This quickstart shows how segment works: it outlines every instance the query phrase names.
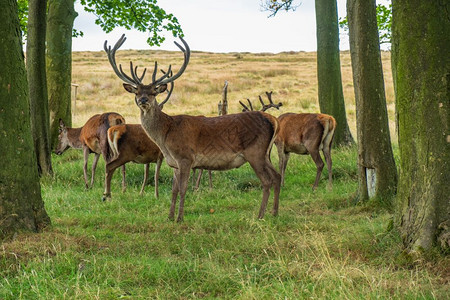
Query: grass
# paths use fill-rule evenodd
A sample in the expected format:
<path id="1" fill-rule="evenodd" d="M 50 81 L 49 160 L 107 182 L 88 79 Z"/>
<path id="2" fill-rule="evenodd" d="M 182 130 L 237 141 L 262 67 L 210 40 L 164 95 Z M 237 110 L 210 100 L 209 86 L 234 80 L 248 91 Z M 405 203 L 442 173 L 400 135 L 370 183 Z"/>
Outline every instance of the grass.
<path id="1" fill-rule="evenodd" d="M 112 186 L 112 201 L 101 202 L 103 176 L 100 171 L 104 165 L 100 165 L 94 188 L 86 191 L 82 179 L 82 153 L 74 150 L 54 158 L 55 179 L 43 179 L 42 188 L 46 208 L 52 219 L 52 227 L 39 234 L 23 234 L 0 247 L 0 299 L 107 299 L 114 298 L 145 299 L 149 298 L 166 299 L 214 298 L 233 299 L 283 299 L 314 298 L 377 299 L 381 298 L 422 299 L 443 299 L 448 295 L 449 261 L 439 256 L 427 262 L 410 260 L 403 255 L 399 234 L 388 227 L 392 216 L 389 211 L 378 207 L 352 204 L 356 183 L 356 149 L 334 150 L 334 182 L 332 191 L 327 191 L 327 171 L 324 172 L 317 191 L 312 193 L 311 187 L 315 174 L 315 166 L 308 156 L 292 156 L 287 171 L 286 185 L 282 190 L 279 217 L 267 214 L 263 220 L 256 219 L 261 197 L 259 182 L 248 165 L 236 170 L 213 173 L 213 190 L 208 189 L 205 175 L 199 191 L 189 190 L 186 202 L 184 223 L 178 224 L 167 220 L 170 199 L 171 171 L 165 163 L 162 168 L 159 200 L 153 197 L 153 186 L 147 186 L 145 196 L 138 195 L 144 170 L 142 165 L 129 164 L 127 171 L 127 191 L 122 194 L 119 174 L 114 176 Z"/>
<path id="2" fill-rule="evenodd" d="M 316 170 L 310 157 L 292 155 L 286 173 L 286 183 L 281 192 L 279 217 L 273 217 L 268 212 L 263 220 L 256 219 L 262 195 L 259 182 L 248 164 L 231 171 L 213 173 L 213 190 L 208 189 L 205 175 L 199 192 L 188 191 L 185 208 L 185 222 L 178 224 L 167 220 L 170 203 L 172 172 L 164 162 L 161 172 L 159 200 L 153 197 L 153 186 L 147 186 L 145 194 L 139 195 L 143 174 L 143 165 L 127 165 L 127 192 L 121 192 L 119 171 L 113 176 L 111 201 L 102 202 L 104 162 L 99 162 L 94 188 L 85 191 L 82 176 L 82 153 L 75 150 L 53 157 L 54 177 L 42 179 L 42 195 L 53 225 L 40 234 L 20 234 L 13 240 L 0 245 L 0 299 L 192 299 L 196 298 L 245 299 L 447 299 L 449 292 L 450 260 L 437 254 L 427 260 L 415 259 L 403 253 L 400 236 L 390 225 L 393 217 L 390 211 L 375 203 L 353 205 L 357 183 L 356 148 L 333 150 L 333 190 L 326 189 L 328 173 L 324 170 L 317 192 L 311 190 Z M 229 112 L 240 112 L 238 101 L 249 98 L 257 104 L 257 96 L 273 89 L 273 101 L 283 103 L 281 110 L 271 112 L 277 115 L 286 112 L 318 111 L 315 53 L 299 53 L 261 54 L 239 53 L 220 54 L 193 52 L 187 71 L 177 82 L 171 99 L 164 109 L 170 114 L 182 113 L 216 115 L 224 79 L 229 81 Z M 74 126 L 81 126 L 93 114 L 108 111 L 119 111 L 131 123 L 139 123 L 139 114 L 131 95 L 124 92 L 118 79 L 112 73 L 104 54 L 97 52 L 79 52 L 73 54 L 73 82 L 79 84 L 77 105 L 73 118 Z M 181 64 L 182 56 L 176 52 L 152 51 L 119 51 L 117 60 L 125 64 L 129 59 L 151 67 L 153 57 L 163 66 Z M 344 92 L 350 128 L 355 135 L 354 101 L 349 52 L 341 53 Z M 382 53 L 392 136 L 395 141 L 392 82 L 388 53 Z M 275 149 L 272 154 L 275 165 L 277 161 Z"/>

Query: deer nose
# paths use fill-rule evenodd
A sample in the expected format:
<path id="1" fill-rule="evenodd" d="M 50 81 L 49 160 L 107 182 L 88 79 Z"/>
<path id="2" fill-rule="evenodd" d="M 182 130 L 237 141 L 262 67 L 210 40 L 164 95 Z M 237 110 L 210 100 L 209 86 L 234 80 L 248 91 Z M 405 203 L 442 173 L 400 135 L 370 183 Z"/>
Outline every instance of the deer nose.
<path id="1" fill-rule="evenodd" d="M 138 102 L 140 103 L 138 104 L 146 104 L 149 100 L 149 98 L 147 97 L 141 97 Z"/>

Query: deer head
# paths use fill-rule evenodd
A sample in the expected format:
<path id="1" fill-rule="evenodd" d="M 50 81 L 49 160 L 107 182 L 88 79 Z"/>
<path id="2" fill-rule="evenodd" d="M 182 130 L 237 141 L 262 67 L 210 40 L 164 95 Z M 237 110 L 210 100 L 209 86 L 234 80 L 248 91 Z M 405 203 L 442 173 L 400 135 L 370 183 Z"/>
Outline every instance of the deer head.
<path id="1" fill-rule="evenodd" d="M 184 48 L 179 43 L 174 42 L 177 46 L 184 54 L 184 63 L 178 72 L 174 76 L 171 69 L 171 65 L 169 65 L 167 72 L 160 70 L 163 74 L 161 77 L 157 78 L 158 63 L 155 60 L 155 64 L 152 76 L 152 82 L 147 85 L 142 82 L 147 69 L 145 68 L 140 77 L 138 74 L 138 67 L 133 67 L 133 64 L 130 60 L 130 70 L 131 76 L 127 75 L 123 70 L 121 65 L 117 66 L 115 58 L 116 51 L 122 46 L 126 39 L 125 35 L 123 35 L 116 43 L 113 48 L 107 46 L 107 40 L 104 44 L 104 49 L 108 56 L 109 61 L 114 71 L 119 78 L 124 81 L 123 85 L 126 91 L 135 94 L 135 102 L 141 110 L 145 111 L 157 105 L 161 108 L 169 99 L 173 90 L 175 80 L 181 76 L 185 70 L 189 62 L 190 54 L 190 49 L 187 43 L 180 37 L 180 39 L 184 46 Z M 164 92 L 167 91 L 167 96 L 159 105 L 156 100 L 156 96 Z M 170 89 L 167 88 L 170 83 Z"/>
<path id="2" fill-rule="evenodd" d="M 67 127 L 65 125 L 62 119 L 59 119 L 59 128 L 58 143 L 56 147 L 55 152 L 58 155 L 60 155 L 69 148 L 70 148 L 70 142 L 69 140 Z"/>

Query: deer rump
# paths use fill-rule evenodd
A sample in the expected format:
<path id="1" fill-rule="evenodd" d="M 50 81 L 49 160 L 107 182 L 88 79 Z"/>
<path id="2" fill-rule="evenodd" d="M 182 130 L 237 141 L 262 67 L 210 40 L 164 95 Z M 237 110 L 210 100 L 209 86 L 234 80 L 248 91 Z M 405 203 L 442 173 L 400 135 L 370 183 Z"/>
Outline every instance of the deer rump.
<path id="1" fill-rule="evenodd" d="M 330 147 L 331 140 L 333 136 L 334 130 L 336 125 L 329 119 L 329 116 L 321 114 L 305 113 L 301 114 L 287 113 L 282 115 L 278 118 L 280 123 L 280 134 L 275 143 L 277 144 L 283 135 L 284 137 L 284 150 L 286 153 L 291 152 L 302 155 L 307 154 L 311 154 L 312 149 L 323 150 L 324 147 Z M 286 134 L 288 133 L 298 133 L 296 134 Z"/>
<path id="2" fill-rule="evenodd" d="M 257 156 L 261 156 L 261 149 L 268 149 L 265 153 L 265 157 L 259 157 L 256 159 L 268 159 L 269 153 L 275 138 L 275 134 L 278 130 L 278 121 L 272 116 L 262 112 L 251 112 L 247 113 L 232 114 L 216 117 L 209 117 L 184 115 L 172 116 L 175 125 L 167 131 L 164 142 L 170 145 L 164 145 L 167 163 L 174 168 L 178 168 L 177 163 L 171 157 L 177 157 L 184 156 L 192 162 L 192 168 L 196 169 L 219 170 L 226 170 L 239 167 L 248 161 L 253 161 Z M 179 137 L 180 132 L 189 132 L 189 137 Z M 188 141 L 180 146 L 180 139 Z M 177 153 L 173 153 L 174 148 Z"/>

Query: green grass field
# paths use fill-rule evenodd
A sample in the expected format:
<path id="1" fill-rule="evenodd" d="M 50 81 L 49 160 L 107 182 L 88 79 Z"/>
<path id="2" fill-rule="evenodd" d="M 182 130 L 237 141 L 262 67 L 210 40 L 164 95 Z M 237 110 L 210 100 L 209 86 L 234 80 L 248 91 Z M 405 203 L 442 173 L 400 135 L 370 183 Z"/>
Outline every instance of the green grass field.
<path id="1" fill-rule="evenodd" d="M 198 192 L 189 189 L 185 205 L 185 220 L 181 225 L 168 220 L 171 191 L 172 172 L 164 162 L 162 168 L 159 199 L 154 198 L 153 186 L 147 186 L 145 195 L 139 196 L 143 176 L 143 165 L 129 164 L 127 168 L 127 192 L 121 193 L 119 170 L 113 177 L 111 201 L 102 202 L 104 171 L 103 160 L 99 163 L 94 189 L 84 190 L 81 151 L 72 150 L 53 158 L 54 178 L 42 179 L 42 195 L 53 226 L 38 234 L 19 234 L 12 241 L 0 244 L 0 299 L 192 299 L 196 298 L 245 299 L 447 299 L 450 292 L 450 259 L 436 253 L 426 258 L 412 257 L 403 253 L 400 236 L 392 227 L 393 214 L 381 203 L 354 204 L 357 185 L 357 150 L 351 148 L 333 150 L 333 190 L 327 190 L 328 172 L 324 170 L 317 192 L 312 192 L 316 169 L 311 157 L 292 155 L 287 170 L 285 187 L 281 191 L 279 217 L 270 215 L 271 199 L 264 220 L 256 220 L 262 195 L 259 181 L 248 165 L 230 171 L 213 173 L 213 190 L 208 189 L 206 175 Z M 271 54 L 193 52 L 190 64 L 185 73 L 176 83 L 174 93 L 163 109 L 170 114 L 194 114 L 217 115 L 217 106 L 225 79 L 229 82 L 229 113 L 241 111 L 238 101 L 248 98 L 258 105 L 257 96 L 272 90 L 274 102 L 283 102 L 282 109 L 269 111 L 275 115 L 287 112 L 318 112 L 316 66 L 316 54 L 312 52 L 295 52 Z M 108 111 L 117 111 L 125 117 L 128 123 L 139 123 L 139 110 L 112 71 L 104 52 L 73 52 L 73 82 L 79 85 L 77 101 L 73 101 L 73 126 L 82 126 L 91 115 Z M 118 62 L 126 65 L 131 59 L 140 67 L 151 67 L 156 58 L 163 68 L 172 63 L 176 71 L 182 60 L 181 52 L 141 51 L 118 51 Z M 347 116 L 352 134 L 356 137 L 355 105 L 349 52 L 341 52 L 341 68 Z M 389 52 L 383 52 L 382 57 L 392 141 L 396 144 L 393 88 Z M 276 150 L 272 150 L 272 158 L 277 168 Z"/>
<path id="2" fill-rule="evenodd" d="M 327 190 L 327 172 L 322 173 L 322 179 L 316 192 L 310 190 L 315 174 L 315 166 L 310 157 L 293 155 L 287 169 L 286 184 L 281 193 L 279 217 L 274 217 L 268 212 L 263 220 L 256 219 L 262 194 L 258 180 L 249 166 L 225 172 L 213 172 L 213 191 L 208 188 L 206 175 L 198 192 L 188 191 L 185 209 L 185 221 L 181 224 L 167 220 L 171 191 L 172 170 L 164 163 L 160 180 L 160 199 L 154 199 L 152 186 L 147 186 L 145 195 L 140 196 L 139 191 L 143 174 L 143 165 L 127 164 L 127 192 L 121 192 L 119 171 L 114 176 L 112 186 L 112 201 L 101 202 L 103 190 L 103 164 L 99 164 L 95 185 L 92 190 L 85 190 L 82 178 L 82 155 L 80 151 L 71 150 L 54 159 L 55 178 L 42 181 L 42 191 L 47 210 L 52 220 L 52 227 L 39 234 L 23 234 L 0 247 L 0 299 L 182 299 L 205 298 L 236 299 L 387 299 L 444 299 L 448 296 L 449 260 L 437 255 L 425 261 L 412 259 L 402 253 L 401 241 L 397 232 L 390 229 L 392 214 L 377 203 L 353 205 L 354 193 L 357 187 L 356 160 L 356 148 L 333 150 L 334 183 L 332 192 Z M 277 162 L 275 150 L 272 161 Z"/>

